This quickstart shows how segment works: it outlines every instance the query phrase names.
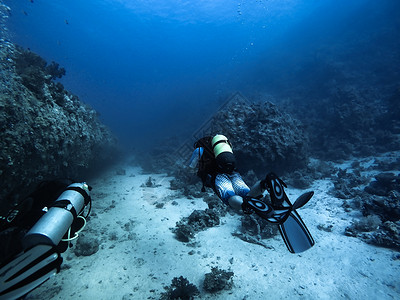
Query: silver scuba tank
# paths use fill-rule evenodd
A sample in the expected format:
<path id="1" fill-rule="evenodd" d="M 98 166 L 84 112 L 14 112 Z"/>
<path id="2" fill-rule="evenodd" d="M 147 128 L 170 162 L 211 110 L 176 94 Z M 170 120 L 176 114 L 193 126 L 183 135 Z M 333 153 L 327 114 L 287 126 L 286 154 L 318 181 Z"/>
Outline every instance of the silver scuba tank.
<path id="1" fill-rule="evenodd" d="M 85 205 L 85 198 L 89 198 L 89 186 L 85 183 L 73 183 L 67 187 L 65 191 L 57 198 L 53 205 L 25 235 L 22 241 L 23 249 L 28 249 L 39 244 L 57 246 L 77 216 L 81 212 Z"/>

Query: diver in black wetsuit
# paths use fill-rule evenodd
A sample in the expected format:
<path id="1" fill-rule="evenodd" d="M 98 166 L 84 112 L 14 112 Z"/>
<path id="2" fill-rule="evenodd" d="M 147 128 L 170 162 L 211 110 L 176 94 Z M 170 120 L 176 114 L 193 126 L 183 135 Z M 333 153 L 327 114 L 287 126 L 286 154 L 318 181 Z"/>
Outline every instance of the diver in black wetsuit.
<path id="1" fill-rule="evenodd" d="M 204 192 L 204 187 L 211 187 L 222 201 L 234 209 L 248 211 L 247 202 L 247 197 L 260 198 L 267 187 L 264 179 L 250 189 L 244 181 L 236 168 L 236 161 L 232 150 L 232 146 L 227 138 L 223 135 L 218 134 L 213 137 L 209 136 L 202 138 L 195 143 L 194 150 L 189 165 L 192 168 L 198 167 L 197 175 L 202 179 Z"/>
<path id="2" fill-rule="evenodd" d="M 262 218 L 272 223 L 278 224 L 282 236 L 288 248 L 292 253 L 296 253 L 304 251 L 310 248 L 314 245 L 314 241 L 301 219 L 296 210 L 304 205 L 311 199 L 313 192 L 306 193 L 299 197 L 292 206 L 284 190 L 286 184 L 273 173 L 269 173 L 264 180 L 259 181 L 250 189 L 236 169 L 236 164 L 232 149 L 232 145 L 224 135 L 218 134 L 214 136 L 207 136 L 200 139 L 194 144 L 194 150 L 191 157 L 189 165 L 192 168 L 198 167 L 197 175 L 201 178 L 203 184 L 202 191 L 205 191 L 205 187 L 209 187 L 213 189 L 217 196 L 227 205 L 238 211 L 242 211 L 247 214 L 254 212 Z M 264 196 L 265 189 L 270 193 L 270 199 Z"/>

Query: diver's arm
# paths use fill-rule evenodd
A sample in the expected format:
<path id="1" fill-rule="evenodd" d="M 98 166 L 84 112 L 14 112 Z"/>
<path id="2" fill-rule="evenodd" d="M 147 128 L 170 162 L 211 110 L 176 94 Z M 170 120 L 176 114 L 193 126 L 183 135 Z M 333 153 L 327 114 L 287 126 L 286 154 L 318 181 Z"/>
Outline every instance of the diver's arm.
<path id="1" fill-rule="evenodd" d="M 195 168 L 199 160 L 203 154 L 204 149 L 202 148 L 204 147 L 197 147 L 193 152 L 189 163 L 189 167 L 191 168 Z"/>

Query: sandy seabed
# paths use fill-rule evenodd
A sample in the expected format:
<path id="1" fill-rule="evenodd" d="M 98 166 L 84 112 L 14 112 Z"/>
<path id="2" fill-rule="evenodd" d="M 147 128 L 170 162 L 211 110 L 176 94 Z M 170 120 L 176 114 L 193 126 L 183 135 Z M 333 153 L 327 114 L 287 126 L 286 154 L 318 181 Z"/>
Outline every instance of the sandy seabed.
<path id="1" fill-rule="evenodd" d="M 163 174 L 144 174 L 140 168 L 127 163 L 116 166 L 89 183 L 93 188 L 92 194 L 93 204 L 92 214 L 82 235 L 99 238 L 100 249 L 91 256 L 76 256 L 72 247 L 62 255 L 64 259 L 61 271 L 27 296 L 29 300 L 40 299 L 159 299 L 164 287 L 170 285 L 173 278 L 183 276 L 198 287 L 201 293 L 201 299 L 400 299 L 400 260 L 396 259 L 398 252 L 369 245 L 356 238 L 345 236 L 344 231 L 351 223 L 355 213 L 346 213 L 342 207 L 343 200 L 335 198 L 327 193 L 333 186 L 331 180 L 318 180 L 309 190 L 315 190 L 315 196 L 299 212 L 316 241 L 316 246 L 298 255 L 289 253 L 280 236 L 265 241 L 271 249 L 245 242 L 231 234 L 240 228 L 240 216 L 231 213 L 221 218 L 221 225 L 199 232 L 190 246 L 177 240 L 171 230 L 182 217 L 189 216 L 194 209 L 207 209 L 207 204 L 201 199 L 188 199 L 169 188 L 171 178 Z M 210 272 L 212 267 L 234 271 L 233 288 L 213 294 L 208 293 L 202 289 L 205 274 Z M 303 191 L 289 187 L 286 191 L 290 199 L 296 199 Z M 156 188 L 142 186 L 150 177 L 155 180 Z M 116 175 L 116 169 L 126 169 L 126 175 Z M 317 229 L 332 226 L 332 231 Z M 155 206 L 163 202 L 161 209 Z"/>

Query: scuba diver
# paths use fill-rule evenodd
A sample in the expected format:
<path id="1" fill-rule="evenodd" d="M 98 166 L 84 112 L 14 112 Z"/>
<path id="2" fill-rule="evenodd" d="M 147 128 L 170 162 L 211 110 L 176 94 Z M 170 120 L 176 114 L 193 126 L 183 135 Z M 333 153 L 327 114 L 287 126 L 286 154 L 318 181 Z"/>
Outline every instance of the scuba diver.
<path id="1" fill-rule="evenodd" d="M 313 196 L 313 191 L 302 194 L 292 205 L 284 190 L 286 184 L 272 172 L 266 175 L 265 179 L 259 181 L 251 188 L 246 184 L 237 170 L 235 157 L 233 153 L 232 145 L 225 135 L 217 134 L 217 135 L 204 137 L 195 142 L 194 149 L 188 166 L 192 168 L 198 167 L 197 176 L 201 178 L 203 186 L 201 191 L 205 192 L 205 187 L 210 187 L 222 201 L 236 211 L 248 214 L 255 212 L 257 215 L 271 223 L 277 224 L 283 239 L 288 249 L 292 253 L 297 253 L 302 252 L 312 247 L 315 243 L 307 228 L 295 209 L 304 206 Z M 269 193 L 270 197 L 264 195 L 265 190 Z"/>
<path id="2" fill-rule="evenodd" d="M 90 215 L 91 208 L 90 187 L 85 183 L 74 183 L 69 180 L 42 181 L 32 193 L 7 213 L 6 217 L 0 217 L 0 299 L 17 299 L 24 296 L 60 271 L 60 267 L 63 260 L 60 254 L 66 251 L 72 240 L 75 240 L 86 225 L 86 218 Z M 84 216 L 84 210 L 89 205 L 88 212 Z"/>

